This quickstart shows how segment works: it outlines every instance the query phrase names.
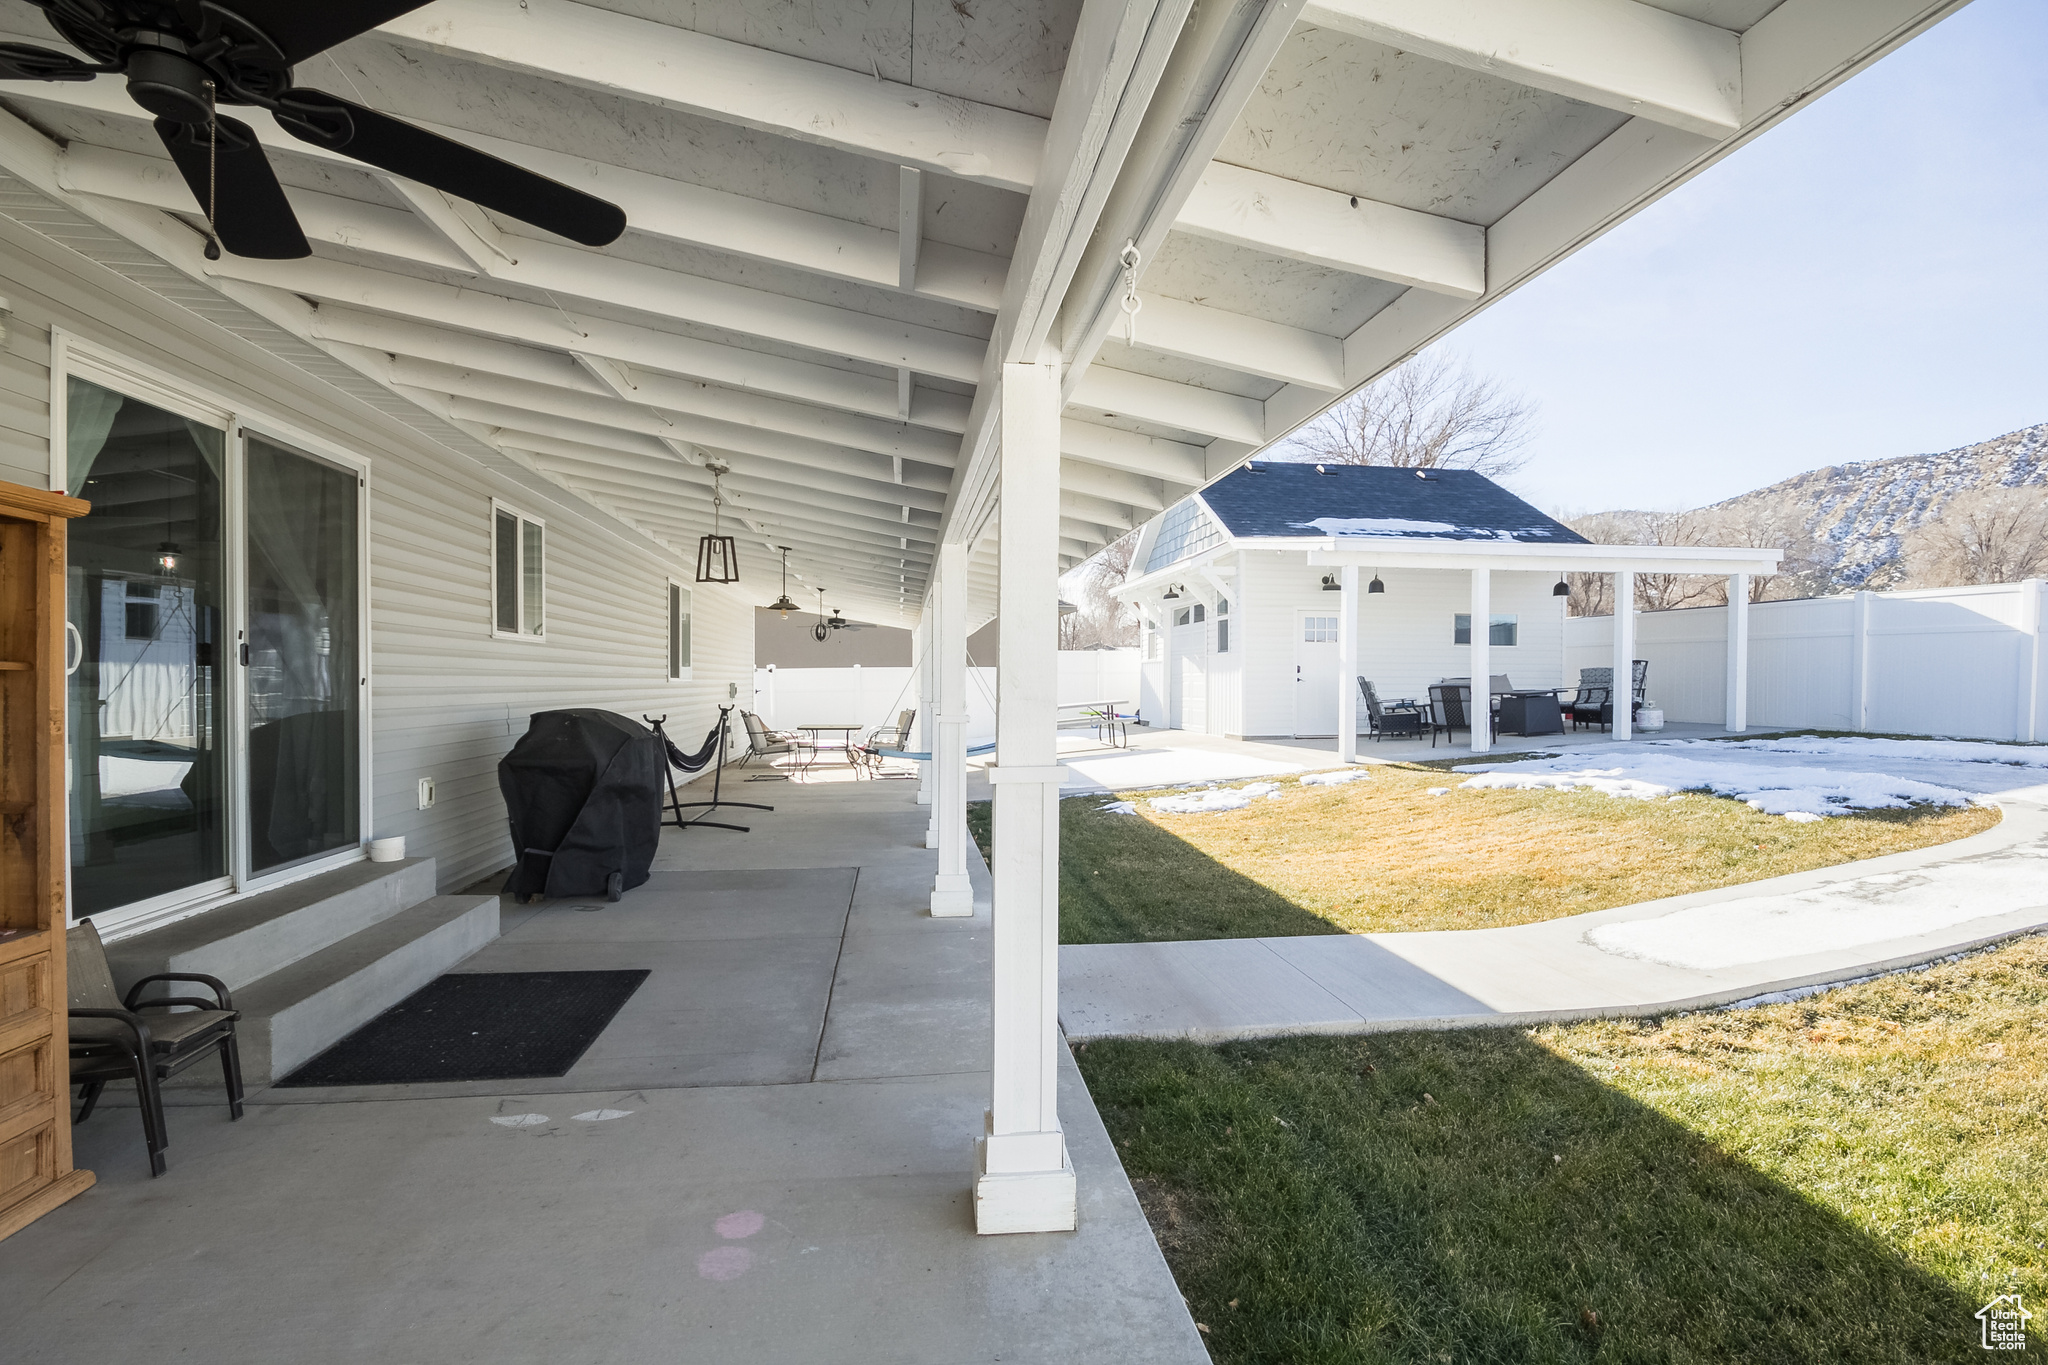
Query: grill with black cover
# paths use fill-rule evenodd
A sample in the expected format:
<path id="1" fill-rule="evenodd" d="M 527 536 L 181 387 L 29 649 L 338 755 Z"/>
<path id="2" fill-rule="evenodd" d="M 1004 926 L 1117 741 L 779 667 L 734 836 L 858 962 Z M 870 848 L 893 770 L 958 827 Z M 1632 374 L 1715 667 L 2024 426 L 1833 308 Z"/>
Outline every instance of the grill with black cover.
<path id="1" fill-rule="evenodd" d="M 499 764 L 499 783 L 507 805 L 516 859 L 506 890 L 519 899 L 605 894 L 611 901 L 646 881 L 659 838 L 667 757 L 663 740 L 653 731 L 624 716 L 593 708 L 533 713 L 528 730 Z"/>

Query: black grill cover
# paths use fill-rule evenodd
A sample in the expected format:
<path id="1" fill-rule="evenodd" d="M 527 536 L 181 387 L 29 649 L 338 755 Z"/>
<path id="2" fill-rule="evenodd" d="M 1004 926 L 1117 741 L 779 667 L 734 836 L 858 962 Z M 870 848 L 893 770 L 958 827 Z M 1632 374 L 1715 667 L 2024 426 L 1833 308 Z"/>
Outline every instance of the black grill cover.
<path id="1" fill-rule="evenodd" d="M 507 805 L 516 860 L 507 890 L 516 896 L 539 894 L 554 897 L 603 895 L 610 873 L 621 872 L 625 890 L 646 883 L 660 832 L 665 761 L 662 743 L 651 730 L 621 715 L 593 708 L 534 713 L 528 730 L 499 764 L 499 782 Z"/>

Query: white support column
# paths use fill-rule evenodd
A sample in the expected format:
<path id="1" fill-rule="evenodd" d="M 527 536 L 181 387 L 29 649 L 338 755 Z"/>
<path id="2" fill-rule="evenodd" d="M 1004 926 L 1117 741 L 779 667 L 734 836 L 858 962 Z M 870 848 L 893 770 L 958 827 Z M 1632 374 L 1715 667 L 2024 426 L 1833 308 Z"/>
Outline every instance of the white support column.
<path id="1" fill-rule="evenodd" d="M 1750 605 L 1749 601 L 1750 575 L 1737 573 L 1729 577 L 1726 654 L 1726 710 L 1725 729 L 1731 733 L 1744 733 L 1748 727 L 1748 700 Z"/>
<path id="2" fill-rule="evenodd" d="M 2024 742 L 2039 742 L 2042 736 L 2042 696 L 2044 681 L 2044 631 L 2043 611 L 2044 593 L 2043 579 L 2026 579 L 2021 586 L 2021 627 L 2025 641 L 2026 658 L 2023 662 L 2025 681 L 2021 702 L 2023 709 L 2015 737 Z"/>
<path id="3" fill-rule="evenodd" d="M 935 786 L 932 825 L 937 834 L 938 866 L 930 902 L 933 917 L 972 917 L 974 896 L 966 869 L 966 677 L 967 545 L 948 543 L 938 546 L 934 611 L 932 615 L 936 679 L 935 720 L 933 731 Z"/>
<path id="4" fill-rule="evenodd" d="M 1860 591 L 1852 595 L 1851 666 L 1851 702 L 1850 729 L 1864 732 L 1870 728 L 1871 702 L 1870 651 L 1869 647 L 1873 594 L 1867 591 Z"/>
<path id="5" fill-rule="evenodd" d="M 1470 644 L 1471 706 L 1467 717 L 1470 727 L 1470 746 L 1473 753 L 1487 753 L 1491 746 L 1490 632 L 1490 569 L 1476 568 L 1471 571 L 1470 606 Z"/>
<path id="6" fill-rule="evenodd" d="M 913 662 L 918 688 L 918 708 L 915 736 L 903 736 L 906 745 L 915 751 L 932 752 L 934 692 L 932 609 L 928 603 L 912 633 Z M 929 759 L 919 762 L 918 804 L 932 807 L 934 792 L 934 765 Z M 928 824 L 925 847 L 937 847 L 937 824 L 935 810 Z"/>
<path id="7" fill-rule="evenodd" d="M 1612 725 L 1612 738 L 1617 741 L 1629 741 L 1632 733 L 1633 657 L 1635 650 L 1635 630 L 1634 571 L 1620 570 L 1614 574 Z"/>
<path id="8" fill-rule="evenodd" d="M 1340 567 L 1339 659 L 1337 685 L 1337 757 L 1341 763 L 1355 763 L 1357 756 L 1358 707 L 1360 698 L 1356 680 L 1358 673 L 1358 568 L 1348 564 Z"/>
<path id="9" fill-rule="evenodd" d="M 984 1137 L 978 1145 L 975 1202 L 977 1231 L 984 1233 L 1072 1230 L 1077 1224 L 1076 1183 L 1056 1108 L 1057 1067 L 1059 788 L 1063 770 L 1057 763 L 1057 629 L 1059 529 L 1060 390 L 1058 364 L 1005 363 L 1000 381 L 998 764 L 992 769 L 994 866 L 992 1096 Z"/>

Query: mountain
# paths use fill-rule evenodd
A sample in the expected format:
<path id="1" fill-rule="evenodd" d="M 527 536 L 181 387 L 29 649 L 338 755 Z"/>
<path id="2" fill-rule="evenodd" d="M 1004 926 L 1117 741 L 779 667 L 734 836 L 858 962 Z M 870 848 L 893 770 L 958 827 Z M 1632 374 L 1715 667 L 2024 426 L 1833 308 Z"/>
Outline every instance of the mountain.
<path id="1" fill-rule="evenodd" d="M 1901 549 L 1907 534 L 1930 519 L 1957 493 L 1984 486 L 2048 485 L 2048 422 L 1954 450 L 1843 464 L 1810 471 L 1703 509 L 1711 517 L 1746 524 L 1804 525 L 1816 544 L 1816 567 L 1832 592 L 1896 587 L 1902 575 Z"/>

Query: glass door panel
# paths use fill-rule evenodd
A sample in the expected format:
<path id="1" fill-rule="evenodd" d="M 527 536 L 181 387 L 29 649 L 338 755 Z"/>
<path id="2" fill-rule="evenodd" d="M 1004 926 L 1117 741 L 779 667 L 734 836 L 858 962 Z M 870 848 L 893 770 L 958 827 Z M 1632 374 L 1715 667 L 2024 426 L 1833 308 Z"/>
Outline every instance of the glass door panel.
<path id="1" fill-rule="evenodd" d="M 227 872 L 227 783 L 221 739 L 222 469 L 225 433 L 73 377 L 67 389 L 69 483 L 93 508 L 70 526 L 67 593 L 70 657 L 78 659 L 67 683 L 72 911 L 75 918 L 157 898 L 224 877 Z"/>
<path id="2" fill-rule="evenodd" d="M 360 842 L 360 735 L 362 700 L 359 628 L 359 483 L 357 475 L 250 436 L 246 443 L 248 554 L 248 641 L 247 672 L 249 839 L 251 872 L 259 873 Z"/>

